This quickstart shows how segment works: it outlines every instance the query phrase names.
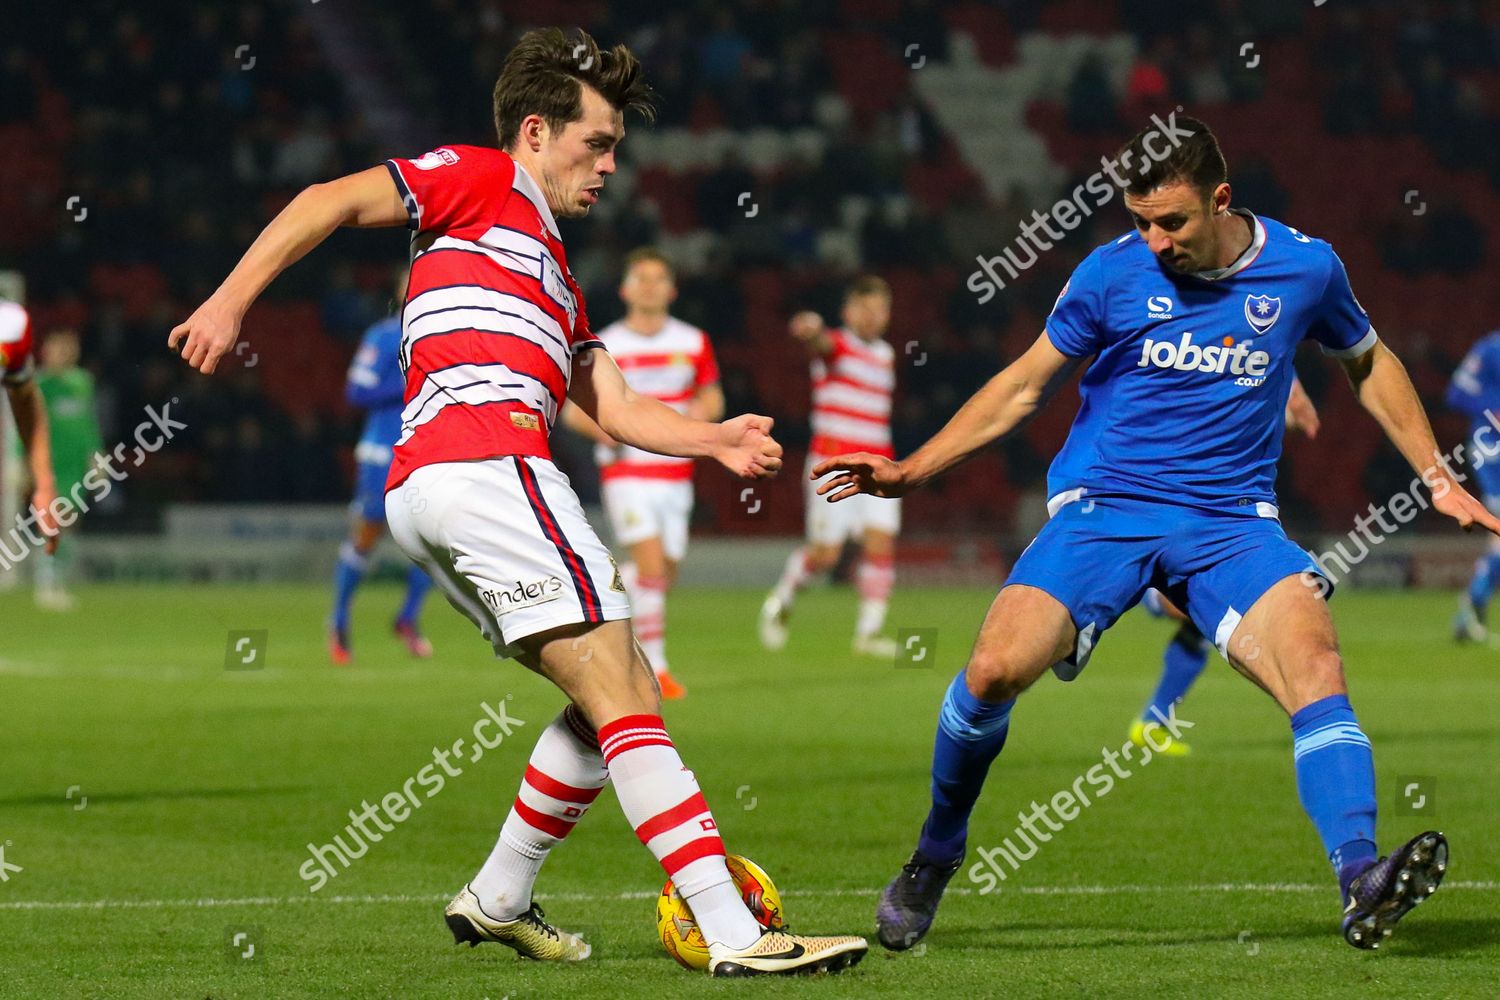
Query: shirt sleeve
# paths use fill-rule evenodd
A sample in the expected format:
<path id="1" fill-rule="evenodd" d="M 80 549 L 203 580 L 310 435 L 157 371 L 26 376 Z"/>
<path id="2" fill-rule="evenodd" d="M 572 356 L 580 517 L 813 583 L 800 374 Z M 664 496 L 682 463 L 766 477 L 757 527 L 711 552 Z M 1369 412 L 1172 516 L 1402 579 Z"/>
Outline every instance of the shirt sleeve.
<path id="1" fill-rule="evenodd" d="M 1330 254 L 1330 269 L 1323 293 L 1306 336 L 1317 340 L 1325 354 L 1341 358 L 1359 357 L 1375 345 L 1377 337 L 1367 314 L 1354 296 L 1344 265 L 1336 254 Z"/>
<path id="2" fill-rule="evenodd" d="M 694 379 L 694 387 L 701 387 L 715 383 L 720 380 L 720 373 L 711 342 L 706 334 L 701 334 L 701 347 L 694 359 L 695 374 Z"/>
<path id="3" fill-rule="evenodd" d="M 607 350 L 606 344 L 593 331 L 586 310 L 586 303 L 581 290 L 573 286 L 571 290 L 577 301 L 577 318 L 574 325 L 571 350 L 575 356 L 587 350 L 596 349 Z"/>
<path id="4" fill-rule="evenodd" d="M 0 304 L 0 383 L 13 386 L 23 384 L 31 380 L 34 374 L 32 326 L 28 312 L 17 303 L 5 302 Z"/>
<path id="5" fill-rule="evenodd" d="M 1064 286 L 1045 324 L 1046 333 L 1056 348 L 1067 357 L 1082 358 L 1097 354 L 1106 346 L 1103 318 L 1103 292 L 1097 251 L 1080 263 Z"/>
<path id="6" fill-rule="evenodd" d="M 504 152 L 469 146 L 444 146 L 415 159 L 392 158 L 384 162 L 408 211 L 408 228 L 417 231 L 451 232 L 479 225 L 485 220 L 497 217 L 499 208 L 513 187 L 515 164 Z"/>

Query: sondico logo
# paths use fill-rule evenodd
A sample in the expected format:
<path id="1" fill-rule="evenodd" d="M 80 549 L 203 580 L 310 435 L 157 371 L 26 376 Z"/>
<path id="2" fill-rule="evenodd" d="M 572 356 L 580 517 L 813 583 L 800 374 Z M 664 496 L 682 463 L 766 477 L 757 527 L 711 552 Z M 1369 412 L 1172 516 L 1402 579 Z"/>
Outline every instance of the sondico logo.
<path id="1" fill-rule="evenodd" d="M 1148 319 L 1168 320 L 1172 319 L 1173 300 L 1166 296 L 1152 296 L 1147 299 Z"/>
<path id="2" fill-rule="evenodd" d="M 1258 386 L 1263 382 L 1271 357 L 1265 350 L 1251 350 L 1251 342 L 1247 341 L 1232 345 L 1210 345 L 1201 347 L 1191 343 L 1191 332 L 1184 332 L 1178 342 L 1145 339 L 1138 367 L 1153 366 L 1162 369 L 1236 375 L 1235 385 L 1250 387 Z"/>
<path id="3" fill-rule="evenodd" d="M 512 611 L 545 603 L 560 598 L 563 593 L 563 583 L 559 577 L 553 576 L 542 580 L 526 583 L 518 582 L 512 587 L 500 591 L 488 590 L 482 592 L 484 598 L 499 617 Z"/>

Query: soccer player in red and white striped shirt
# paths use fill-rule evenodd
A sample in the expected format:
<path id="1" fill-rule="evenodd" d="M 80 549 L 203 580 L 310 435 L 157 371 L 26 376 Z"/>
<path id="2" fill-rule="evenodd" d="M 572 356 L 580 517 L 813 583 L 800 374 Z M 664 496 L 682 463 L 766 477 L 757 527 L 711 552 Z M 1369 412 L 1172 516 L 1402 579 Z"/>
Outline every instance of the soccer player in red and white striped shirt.
<path id="1" fill-rule="evenodd" d="M 34 537 L 27 525 L 34 523 L 41 531 L 44 550 L 49 555 L 55 554 L 58 543 L 58 525 L 55 509 L 57 501 L 47 416 L 44 400 L 35 380 L 35 338 L 29 313 L 19 303 L 0 297 L 0 384 L 4 387 L 31 475 L 33 493 L 29 512 L 17 517 L 18 525 L 29 539 Z"/>
<path id="2" fill-rule="evenodd" d="M 214 294 L 168 337 L 193 367 L 209 373 L 232 347 L 246 309 L 276 275 L 342 226 L 409 226 L 416 231 L 410 285 L 403 313 L 402 361 L 407 378 L 406 405 L 387 490 L 387 519 L 394 537 L 504 656 L 513 656 L 563 689 L 571 703 L 543 732 L 490 858 L 444 911 L 457 942 L 497 941 L 539 960 L 583 960 L 592 950 L 581 938 L 547 924 L 531 893 L 545 856 L 572 830 L 608 780 L 637 835 L 674 879 L 710 945 L 709 972 L 721 976 L 840 968 L 859 960 L 868 946 L 862 937 L 812 938 L 759 928 L 728 873 L 717 824 L 661 721 L 658 689 L 633 637 L 624 586 L 565 479 L 550 459 L 549 435 L 566 397 L 617 441 L 663 455 L 714 458 L 738 475 L 756 479 L 774 474 L 781 462 L 769 419 L 748 414 L 720 424 L 697 420 L 632 389 L 589 326 L 581 295 L 568 269 L 555 218 L 586 216 L 614 168 L 626 109 L 649 115 L 652 100 L 635 57 L 622 45 L 603 52 L 586 33 L 547 29 L 526 33 L 506 59 L 493 97 L 499 149 L 452 145 L 306 189 L 273 220 Z"/>
<path id="3" fill-rule="evenodd" d="M 602 498 L 617 543 L 629 547 L 630 558 L 621 571 L 632 604 L 636 634 L 654 670 L 664 699 L 682 698 L 687 690 L 670 672 L 666 652 L 666 598 L 686 551 L 689 521 L 693 506 L 693 464 L 690 459 L 658 455 L 616 442 L 575 406 L 565 406 L 562 418 L 567 425 L 595 441 L 602 486 Z M 640 247 L 627 254 L 619 295 L 628 308 L 625 317 L 600 331 L 599 336 L 633 391 L 648 395 L 696 419 L 716 421 L 724 414 L 724 399 L 712 344 L 704 331 L 670 315 L 669 309 L 677 294 L 674 270 L 665 256 L 653 247 Z"/>
<path id="4" fill-rule="evenodd" d="M 813 404 L 811 418 L 813 437 L 808 457 L 808 470 L 825 458 L 854 450 L 893 458 L 890 423 L 895 376 L 893 347 L 884 339 L 892 310 L 889 284 L 874 275 L 857 277 L 847 290 L 843 308 L 844 328 L 828 329 L 816 312 L 801 312 L 791 319 L 790 332 L 812 355 Z M 764 646 L 777 651 L 787 643 L 789 617 L 798 591 L 816 574 L 832 569 L 846 540 L 859 541 L 862 551 L 856 577 L 860 600 L 852 647 L 855 652 L 884 657 L 895 656 L 895 641 L 881 633 L 894 580 L 894 543 L 900 527 L 901 501 L 861 495 L 859 507 L 830 503 L 816 495 L 814 484 L 804 476 L 807 544 L 790 555 L 781 578 L 762 606 L 759 632 Z"/>

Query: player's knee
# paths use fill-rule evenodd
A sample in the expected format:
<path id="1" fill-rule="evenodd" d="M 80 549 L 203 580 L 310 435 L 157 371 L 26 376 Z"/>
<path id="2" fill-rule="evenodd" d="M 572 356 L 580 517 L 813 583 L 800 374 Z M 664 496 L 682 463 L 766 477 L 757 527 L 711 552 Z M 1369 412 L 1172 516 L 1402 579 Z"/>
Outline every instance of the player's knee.
<path id="1" fill-rule="evenodd" d="M 829 545 L 813 545 L 807 549 L 807 560 L 813 572 L 820 572 L 831 568 L 837 560 L 839 548 Z"/>
<path id="2" fill-rule="evenodd" d="M 1326 697 L 1346 692 L 1346 686 L 1342 658 L 1336 649 L 1320 649 L 1306 656 L 1302 661 L 1301 666 L 1290 687 L 1295 704 L 1286 706 L 1289 710 L 1293 711 Z"/>
<path id="3" fill-rule="evenodd" d="M 980 699 L 990 702 L 1000 702 L 1016 697 L 1030 685 L 1037 675 L 1025 657 L 1018 656 L 1013 650 L 977 648 L 971 656 L 966 669 L 966 678 L 970 692 Z"/>

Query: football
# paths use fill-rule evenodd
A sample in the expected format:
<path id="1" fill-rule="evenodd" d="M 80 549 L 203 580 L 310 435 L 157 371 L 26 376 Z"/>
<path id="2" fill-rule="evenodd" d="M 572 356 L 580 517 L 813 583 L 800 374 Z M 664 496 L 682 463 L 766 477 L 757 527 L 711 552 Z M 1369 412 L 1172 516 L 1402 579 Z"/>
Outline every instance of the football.
<path id="1" fill-rule="evenodd" d="M 679 964 L 691 970 L 701 971 L 707 968 L 709 957 L 707 945 L 686 902 L 669 878 L 657 898 L 656 913 L 658 932 L 665 949 Z M 750 859 L 737 855 L 727 855 L 726 864 L 746 904 L 759 923 L 767 929 L 780 929 L 784 922 L 779 892 L 767 873 Z"/>

